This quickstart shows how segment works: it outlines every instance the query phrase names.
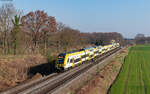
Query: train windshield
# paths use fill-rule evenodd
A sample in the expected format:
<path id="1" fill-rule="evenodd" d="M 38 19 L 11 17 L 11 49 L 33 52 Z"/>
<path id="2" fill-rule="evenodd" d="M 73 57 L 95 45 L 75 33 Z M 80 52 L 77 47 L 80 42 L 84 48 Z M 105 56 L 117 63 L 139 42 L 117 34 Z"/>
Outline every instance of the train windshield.
<path id="1" fill-rule="evenodd" d="M 58 63 L 63 64 L 64 62 L 65 54 L 60 54 L 58 57 Z"/>

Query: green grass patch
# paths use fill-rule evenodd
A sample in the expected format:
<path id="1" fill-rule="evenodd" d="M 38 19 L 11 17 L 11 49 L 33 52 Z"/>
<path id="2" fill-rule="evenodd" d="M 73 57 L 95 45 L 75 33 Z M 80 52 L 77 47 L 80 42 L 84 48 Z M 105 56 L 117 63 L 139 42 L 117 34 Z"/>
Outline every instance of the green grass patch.
<path id="1" fill-rule="evenodd" d="M 129 49 L 129 53 L 127 57 L 126 55 L 125 61 L 116 80 L 110 89 L 109 93 L 107 94 L 150 94 L 150 45 L 137 45 L 139 46 L 132 47 Z"/>

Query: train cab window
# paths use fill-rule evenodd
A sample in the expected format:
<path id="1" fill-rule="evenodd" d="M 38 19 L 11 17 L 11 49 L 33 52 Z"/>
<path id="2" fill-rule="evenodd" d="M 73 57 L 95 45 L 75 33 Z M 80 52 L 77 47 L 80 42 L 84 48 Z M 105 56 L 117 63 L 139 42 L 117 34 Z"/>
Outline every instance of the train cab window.
<path id="1" fill-rule="evenodd" d="M 63 64 L 64 62 L 65 54 L 60 54 L 58 57 L 58 62 L 59 64 Z"/>
<path id="2" fill-rule="evenodd" d="M 58 63 L 63 64 L 64 62 L 64 58 L 58 58 Z"/>

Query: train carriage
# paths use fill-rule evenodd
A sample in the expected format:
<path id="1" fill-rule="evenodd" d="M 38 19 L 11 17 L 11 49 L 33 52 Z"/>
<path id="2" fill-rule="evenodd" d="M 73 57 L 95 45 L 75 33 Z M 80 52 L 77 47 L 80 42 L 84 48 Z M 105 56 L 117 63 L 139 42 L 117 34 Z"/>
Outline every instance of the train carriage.
<path id="1" fill-rule="evenodd" d="M 97 46 L 99 54 L 100 55 L 102 55 L 102 46 Z"/>
<path id="2" fill-rule="evenodd" d="M 94 46 L 94 57 L 96 57 L 100 55 L 99 50 L 97 45 L 95 48 Z"/>
<path id="3" fill-rule="evenodd" d="M 58 56 L 58 59 L 56 63 L 56 66 L 58 69 L 65 70 L 71 67 L 77 66 L 77 65 L 81 64 L 89 59 L 89 55 L 88 51 L 82 50 L 83 51 L 72 52 L 61 54 Z"/>
<path id="4" fill-rule="evenodd" d="M 95 57 L 94 54 L 94 47 L 88 47 L 90 48 L 86 48 L 82 49 L 86 51 L 85 52 L 89 55 L 88 60 L 90 60 L 94 58 Z"/>
<path id="5" fill-rule="evenodd" d="M 96 59 L 94 58 L 105 53 L 107 53 L 107 52 L 112 50 L 120 46 L 120 44 L 118 43 L 114 43 L 110 45 L 100 46 L 98 46 L 86 48 L 81 49 L 77 51 L 67 52 L 69 53 L 63 53 L 58 55 L 58 59 L 56 63 L 56 68 L 60 70 L 66 70 L 72 67 L 76 66 L 90 60 Z"/>

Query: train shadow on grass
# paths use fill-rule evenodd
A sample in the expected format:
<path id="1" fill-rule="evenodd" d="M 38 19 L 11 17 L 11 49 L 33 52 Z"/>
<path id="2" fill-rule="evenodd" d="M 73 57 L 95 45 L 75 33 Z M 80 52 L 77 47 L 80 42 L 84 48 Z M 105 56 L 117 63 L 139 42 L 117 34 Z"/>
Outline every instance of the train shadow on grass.
<path id="1" fill-rule="evenodd" d="M 44 76 L 44 75 L 48 75 L 52 73 L 55 73 L 56 71 L 55 64 L 55 60 L 52 61 L 44 64 L 43 64 L 32 67 L 28 69 L 28 76 L 32 76 L 36 74 L 37 73 L 39 73 Z"/>

